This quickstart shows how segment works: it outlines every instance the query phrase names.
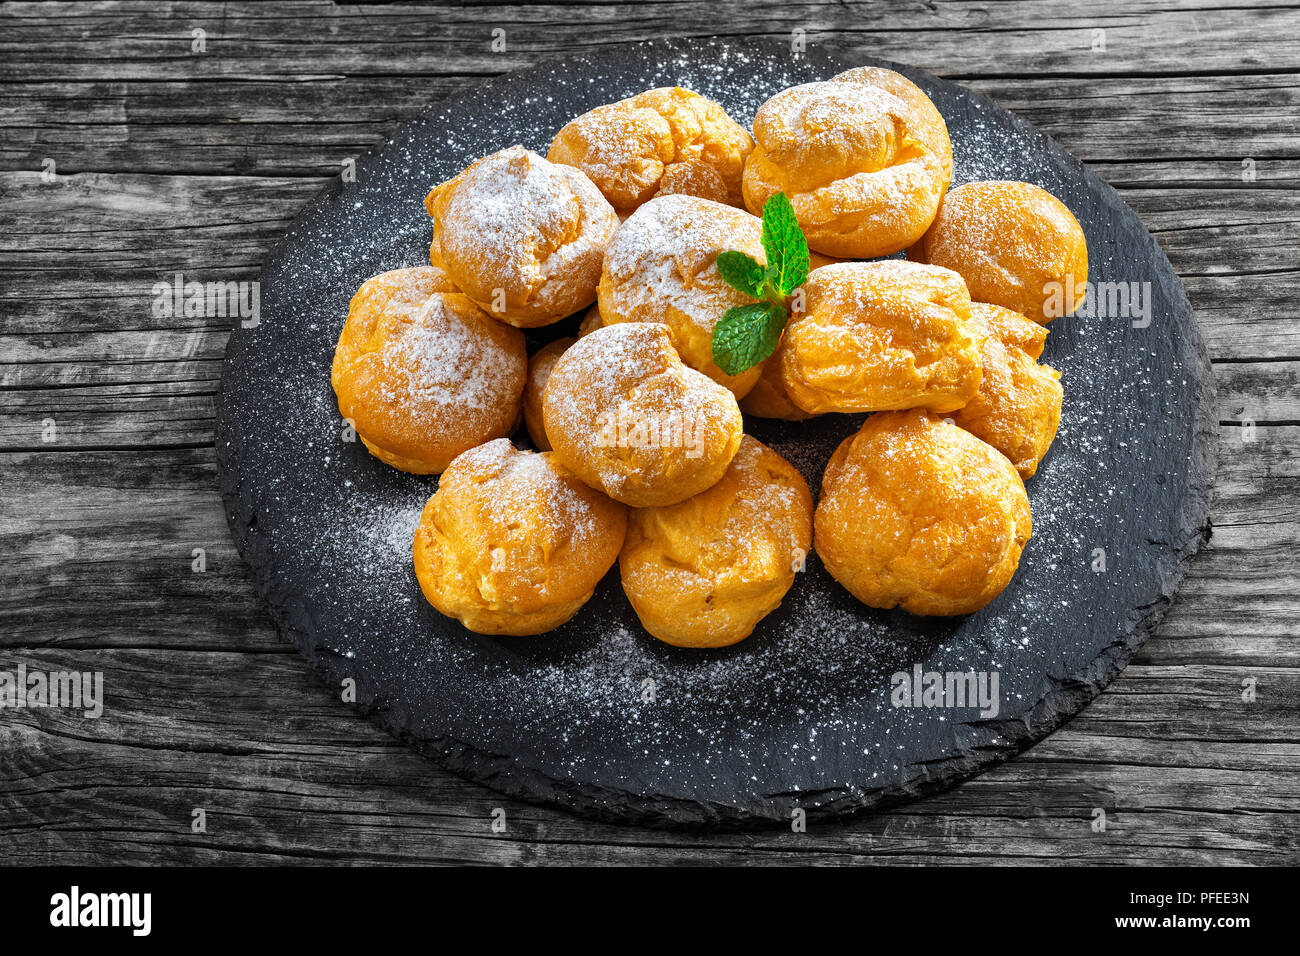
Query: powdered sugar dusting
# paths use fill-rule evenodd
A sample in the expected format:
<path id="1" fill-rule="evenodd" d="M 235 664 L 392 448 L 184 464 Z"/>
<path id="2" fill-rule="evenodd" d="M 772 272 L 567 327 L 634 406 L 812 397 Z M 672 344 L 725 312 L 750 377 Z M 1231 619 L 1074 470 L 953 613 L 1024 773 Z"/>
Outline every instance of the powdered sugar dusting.
<path id="1" fill-rule="evenodd" d="M 727 309 L 753 301 L 723 282 L 713 265 L 720 252 L 733 249 L 745 252 L 761 263 L 766 261 L 761 242 L 762 220 L 742 210 L 693 197 L 673 195 L 653 199 L 639 208 L 617 231 L 604 259 L 606 312 L 637 320 L 666 321 L 669 306 L 688 317 L 698 330 L 710 332 Z"/>
<path id="2" fill-rule="evenodd" d="M 822 158 L 844 157 L 846 153 L 873 163 L 873 172 L 893 163 L 899 143 L 892 141 L 896 123 L 904 122 L 911 114 L 907 104 L 884 89 L 861 83 L 827 81 L 800 85 L 784 90 L 762 105 L 754 120 L 759 143 L 771 152 L 784 156 L 787 151 L 811 164 Z M 858 156 L 864 146 L 875 146 L 875 155 Z"/>
<path id="3" fill-rule="evenodd" d="M 478 160 L 454 179 L 441 185 L 425 202 L 435 222 L 430 258 L 446 266 L 462 283 L 466 292 L 484 307 L 492 310 L 498 289 L 504 290 L 508 306 L 536 308 L 557 316 L 591 303 L 603 252 L 618 223 L 613 210 L 586 175 L 570 167 L 554 164 L 518 144 Z"/>
<path id="4" fill-rule="evenodd" d="M 402 332 L 383 349 L 381 361 L 387 401 L 401 405 L 415 421 L 427 425 L 452 419 L 474 422 L 486 415 L 496 415 L 518 397 L 520 378 L 519 356 L 451 311 L 444 296 L 436 295 L 426 301 L 409 324 L 402 326 Z"/>
<path id="5" fill-rule="evenodd" d="M 658 435 L 678 435 L 688 441 L 693 433 L 702 436 L 723 432 L 736 407 L 729 392 L 695 370 L 682 366 L 672 348 L 666 327 L 657 324 L 619 323 L 588 334 L 568 349 L 552 371 L 547 390 L 547 431 L 554 445 L 561 435 L 586 454 L 609 463 L 613 467 L 602 476 L 616 488 L 621 488 L 629 470 L 626 460 L 636 455 L 628 447 L 609 440 L 609 423 L 630 422 Z M 667 465 L 660 458 L 677 457 L 675 443 L 665 456 L 652 451 L 638 461 L 642 469 L 652 472 Z"/>
<path id="6" fill-rule="evenodd" d="M 506 438 L 484 444 L 464 453 L 453 462 L 454 467 L 490 477 L 495 522 L 504 527 L 533 528 L 539 524 L 539 515 L 544 515 L 557 537 L 562 537 L 576 552 L 585 553 L 601 547 L 600 537 L 609 535 L 608 523 L 599 521 L 585 494 L 580 494 L 576 480 L 557 471 L 550 454 L 518 452 Z"/>
<path id="7" fill-rule="evenodd" d="M 683 192 L 737 205 L 741 202 L 741 178 L 744 159 L 753 144 L 750 135 L 714 103 L 680 88 L 657 88 L 617 102 L 605 104 L 574 119 L 558 133 L 547 158 L 575 166 L 588 174 L 615 207 L 626 212 L 653 196 Z"/>
<path id="8" fill-rule="evenodd" d="M 563 189 L 557 168 L 519 145 L 485 157 L 462 175 L 450 190 L 441 226 L 444 255 L 485 261 L 496 270 L 504 270 L 524 260 L 536 269 L 536 244 L 542 243 L 542 258 L 553 249 L 549 248 L 579 216 L 577 198 Z"/>

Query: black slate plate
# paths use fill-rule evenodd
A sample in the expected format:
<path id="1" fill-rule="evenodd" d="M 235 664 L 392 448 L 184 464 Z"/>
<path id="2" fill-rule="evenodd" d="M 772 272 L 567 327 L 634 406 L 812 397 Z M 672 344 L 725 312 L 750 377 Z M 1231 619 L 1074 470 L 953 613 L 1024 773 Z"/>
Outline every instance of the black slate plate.
<path id="1" fill-rule="evenodd" d="M 1073 208 L 1088 238 L 1092 281 L 1149 283 L 1151 324 L 1139 329 L 1130 318 L 1067 317 L 1052 324 L 1044 359 L 1064 372 L 1065 412 L 1057 442 L 1029 488 L 1036 529 L 1014 582 L 989 608 L 962 619 L 924 619 L 866 609 L 848 596 L 813 558 L 782 606 L 739 646 L 712 652 L 674 650 L 643 633 L 612 572 L 574 621 L 543 638 L 501 639 L 473 635 L 432 610 L 418 593 L 409 553 L 412 529 L 433 482 L 386 468 L 343 434 L 327 373 L 351 293 L 372 273 L 425 262 L 430 229 L 421 201 L 427 189 L 482 155 L 519 142 L 544 154 L 554 131 L 579 112 L 651 87 L 678 84 L 715 98 L 746 125 L 761 102 L 780 89 L 861 65 L 815 49 L 796 59 L 783 43 L 677 42 L 617 46 L 494 79 L 423 113 L 377 153 L 360 159 L 356 183 L 336 182 L 300 214 L 263 267 L 260 325 L 235 328 L 228 349 L 217 435 L 221 482 L 231 529 L 280 628 L 331 686 L 353 677 L 359 704 L 383 726 L 442 764 L 510 794 L 618 821 L 671 825 L 789 820 L 794 808 L 835 816 L 916 796 L 951 784 L 1043 737 L 1078 710 L 1120 671 L 1161 618 L 1189 561 L 1207 536 L 1213 453 L 1212 387 L 1208 360 L 1179 279 L 1136 215 L 1104 183 L 1055 143 L 981 96 L 919 71 L 901 68 L 931 95 L 949 123 L 956 160 L 956 183 L 1009 177 L 1039 183 Z M 918 664 L 928 671 L 998 672 L 1000 712 L 986 719 L 973 709 L 894 708 L 889 678 Z M 825 460 L 862 416 L 831 416 L 801 425 L 749 420 L 747 429 L 798 465 L 816 492 Z M 532 338 L 530 345 L 573 330 L 571 319 Z M 1095 571 L 1097 549 L 1105 549 L 1105 571 Z"/>

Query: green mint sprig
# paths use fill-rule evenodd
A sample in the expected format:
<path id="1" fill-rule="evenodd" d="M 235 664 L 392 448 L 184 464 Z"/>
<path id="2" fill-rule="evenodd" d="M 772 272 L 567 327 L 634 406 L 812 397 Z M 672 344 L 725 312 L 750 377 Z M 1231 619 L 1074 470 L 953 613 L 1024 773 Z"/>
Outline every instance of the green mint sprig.
<path id="1" fill-rule="evenodd" d="M 790 314 L 790 296 L 807 278 L 810 264 L 808 247 L 788 197 L 783 193 L 776 193 L 763 205 L 761 240 L 767 262 L 766 267 L 742 251 L 726 251 L 718 256 L 716 265 L 720 275 L 728 285 L 759 301 L 753 304 L 729 308 L 715 326 L 712 341 L 713 360 L 726 375 L 737 375 L 765 360 L 775 351 Z"/>

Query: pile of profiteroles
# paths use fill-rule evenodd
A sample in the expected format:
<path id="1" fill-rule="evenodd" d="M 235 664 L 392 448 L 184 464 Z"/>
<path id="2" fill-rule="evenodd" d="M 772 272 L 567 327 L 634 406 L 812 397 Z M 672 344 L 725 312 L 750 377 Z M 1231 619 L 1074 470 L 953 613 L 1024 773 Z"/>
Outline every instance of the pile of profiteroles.
<path id="1" fill-rule="evenodd" d="M 1039 363 L 1049 320 L 1079 305 L 1060 301 L 1060 288 L 1083 293 L 1087 277 L 1086 240 L 1072 212 L 1043 189 L 1020 181 L 973 182 L 951 190 L 952 150 L 943 117 L 919 88 L 891 70 L 863 68 L 779 92 L 758 109 L 751 135 L 717 104 L 682 88 L 656 89 L 583 113 L 557 133 L 546 158 L 518 145 L 486 156 L 429 192 L 425 204 L 432 221 L 431 266 L 389 271 L 368 280 L 353 297 L 331 368 L 339 408 L 374 457 L 405 472 L 442 475 L 414 533 L 414 567 L 423 593 L 436 609 L 480 633 L 526 635 L 552 630 L 576 614 L 617 559 L 624 591 L 648 633 L 675 646 L 714 647 L 741 641 L 783 600 L 811 548 L 841 585 L 865 605 L 929 615 L 963 615 L 985 606 L 1007 586 L 1032 530 L 1024 479 L 1034 475 L 1059 426 L 1063 395 L 1058 371 Z M 765 360 L 731 375 L 714 363 L 713 328 L 727 310 L 754 301 L 721 279 L 716 260 L 731 249 L 766 264 L 760 210 L 778 192 L 788 197 L 811 252 L 811 268 L 775 350 Z M 825 470 L 817 506 L 799 472 L 779 454 L 743 432 L 743 414 L 798 422 L 827 413 L 876 413 L 838 447 Z M 523 333 L 587 309 L 578 338 L 553 341 L 528 358 Z M 522 419 L 536 451 L 510 443 Z"/>

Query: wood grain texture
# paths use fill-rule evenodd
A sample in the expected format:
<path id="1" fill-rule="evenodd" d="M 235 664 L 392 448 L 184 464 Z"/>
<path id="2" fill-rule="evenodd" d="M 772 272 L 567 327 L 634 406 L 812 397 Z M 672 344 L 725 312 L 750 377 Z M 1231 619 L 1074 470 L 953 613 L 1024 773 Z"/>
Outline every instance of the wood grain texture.
<path id="1" fill-rule="evenodd" d="M 352 862 L 607 863 L 1294 862 L 1300 858 L 1300 558 L 1300 301 L 1300 143 L 1293 120 L 1300 95 L 1300 10 L 1286 3 L 1177 1 L 1150 8 L 1111 1 L 742 4 L 696 3 L 374 6 L 168 3 L 8 4 L 0 8 L 0 395 L 0 667 L 102 670 L 109 700 L 99 721 L 56 710 L 0 711 L 0 857 L 7 862 Z M 1024 116 L 1095 167 L 1143 217 L 1183 278 L 1215 361 L 1221 440 L 1213 542 L 1194 565 L 1161 630 L 1109 690 L 1066 726 L 1016 759 L 940 796 L 809 833 L 689 834 L 610 827 L 511 801 L 438 770 L 350 710 L 274 632 L 229 537 L 216 488 L 211 428 L 229 322 L 154 316 L 151 287 L 178 271 L 198 280 L 252 280 L 267 249 L 345 159 L 370 146 L 428 102 L 486 76 L 596 44 L 661 36 L 758 35 L 783 44 L 797 28 L 814 43 L 900 60 L 964 82 Z M 488 51 L 492 28 L 506 29 L 507 53 Z M 207 833 L 190 831 L 193 808 L 208 810 Z M 492 808 L 506 808 L 507 832 L 491 832 Z M 191 54 L 192 29 L 206 30 L 207 52 Z M 1107 811 L 1106 832 L 1091 828 L 1095 808 Z M 206 571 L 192 571 L 194 548 L 205 549 Z M 1241 699 L 1245 679 L 1255 679 L 1255 701 Z M 40 177 L 45 158 L 55 161 L 55 181 Z"/>

